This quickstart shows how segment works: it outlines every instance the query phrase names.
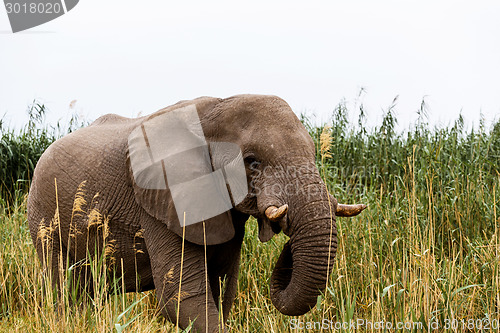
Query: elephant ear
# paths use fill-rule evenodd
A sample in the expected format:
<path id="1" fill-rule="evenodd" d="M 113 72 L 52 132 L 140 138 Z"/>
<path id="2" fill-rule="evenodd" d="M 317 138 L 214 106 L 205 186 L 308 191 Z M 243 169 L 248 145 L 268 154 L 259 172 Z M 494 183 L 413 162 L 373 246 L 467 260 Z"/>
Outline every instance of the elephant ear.
<path id="1" fill-rule="evenodd" d="M 239 167 L 234 168 L 235 162 L 225 168 L 221 168 L 228 156 L 234 157 L 234 148 L 229 155 L 220 152 L 220 147 L 211 147 L 205 140 L 197 110 L 204 113 L 202 109 L 213 108 L 218 100 L 210 99 L 173 106 L 153 114 L 132 131 L 128 139 L 128 160 L 136 201 L 150 215 L 167 224 L 168 228 L 180 236 L 184 234 L 181 226 L 185 226 L 185 239 L 196 244 L 204 244 L 205 240 L 207 245 L 219 244 L 228 241 L 234 237 L 235 232 L 232 220 L 231 210 L 234 202 L 241 197 L 241 178 L 237 176 L 238 181 L 229 181 L 231 174 L 239 174 Z M 232 201 L 227 187 L 231 189 Z M 226 145 L 223 152 L 228 150 Z M 242 159 L 241 164 L 245 172 Z"/>

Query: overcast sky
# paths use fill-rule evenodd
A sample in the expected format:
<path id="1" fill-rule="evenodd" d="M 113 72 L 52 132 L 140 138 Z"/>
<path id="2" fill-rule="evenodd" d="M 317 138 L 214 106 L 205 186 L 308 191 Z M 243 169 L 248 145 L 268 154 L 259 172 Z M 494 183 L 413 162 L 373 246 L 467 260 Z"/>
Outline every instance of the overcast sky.
<path id="1" fill-rule="evenodd" d="M 26 122 L 26 107 L 34 98 L 42 102 L 50 109 L 49 121 L 67 117 L 71 100 L 77 100 L 75 110 L 90 119 L 109 113 L 131 116 L 150 113 L 183 99 L 190 99 L 204 95 L 222 97 L 243 93 L 275 94 L 286 100 L 297 113 L 314 113 L 320 121 L 328 120 L 334 107 L 343 99 L 352 107 L 361 88 L 366 90 L 361 99 L 369 116 L 369 125 L 379 124 L 383 109 L 387 110 L 395 96 L 400 95 L 395 111 L 401 128 L 406 128 L 417 119 L 416 112 L 424 95 L 429 109 L 429 123 L 445 125 L 455 120 L 461 111 L 469 124 L 477 124 L 481 112 L 489 124 L 500 116 L 500 1 L 359 1 L 181 1 L 80 0 L 79 4 L 64 16 L 24 32 L 12 34 L 5 8 L 0 6 L 0 117 L 5 114 L 4 120 L 17 128 Z M 353 111 L 351 116 L 354 122 L 357 116 Z"/>

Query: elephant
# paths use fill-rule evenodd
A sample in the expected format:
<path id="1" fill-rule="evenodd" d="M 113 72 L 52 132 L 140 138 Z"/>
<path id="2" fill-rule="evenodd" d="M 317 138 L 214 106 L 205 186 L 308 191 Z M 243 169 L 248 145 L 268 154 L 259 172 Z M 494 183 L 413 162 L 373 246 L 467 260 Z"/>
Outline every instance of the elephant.
<path id="1" fill-rule="evenodd" d="M 112 246 L 110 269 L 122 275 L 125 292 L 155 290 L 159 309 L 164 316 L 184 329 L 192 324 L 195 331 L 219 332 L 220 315 L 227 319 L 236 294 L 241 250 L 247 220 L 252 216 L 258 220 L 258 238 L 264 243 L 282 231 L 289 238 L 277 261 L 270 280 L 270 296 L 275 307 L 285 315 L 297 316 L 308 312 L 316 303 L 317 297 L 325 288 L 337 247 L 336 216 L 356 216 L 367 206 L 363 204 L 339 204 L 333 195 L 329 194 L 315 164 L 315 147 L 312 139 L 289 105 L 279 97 L 267 95 L 238 95 L 228 98 L 202 97 L 178 103 L 143 117 L 127 118 L 112 114 L 102 116 L 86 127 L 77 130 L 55 141 L 42 155 L 35 168 L 27 204 L 30 233 L 38 256 L 52 276 L 56 289 L 60 278 L 59 272 L 71 268 L 87 292 L 92 292 L 92 281 L 85 281 L 85 265 L 80 264 L 88 255 L 96 259 L 109 249 L 100 243 L 105 237 Z M 216 175 L 203 185 L 201 179 L 207 175 Z M 85 207 L 95 214 L 84 215 Z M 225 290 L 222 295 L 220 288 L 223 278 Z M 186 219 L 186 210 L 194 217 Z"/>

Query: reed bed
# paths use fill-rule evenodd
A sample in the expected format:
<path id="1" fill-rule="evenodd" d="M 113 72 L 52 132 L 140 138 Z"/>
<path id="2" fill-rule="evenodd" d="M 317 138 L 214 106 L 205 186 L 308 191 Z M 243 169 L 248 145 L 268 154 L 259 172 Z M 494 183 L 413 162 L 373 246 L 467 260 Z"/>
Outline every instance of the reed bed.
<path id="1" fill-rule="evenodd" d="M 327 289 L 318 299 L 316 307 L 302 317 L 285 317 L 274 308 L 269 297 L 269 281 L 273 267 L 287 238 L 281 233 L 265 244 L 258 241 L 256 221 L 252 219 L 247 223 L 242 255 L 237 296 L 227 323 L 231 332 L 287 332 L 292 331 L 317 332 L 444 332 L 500 332 L 500 231 L 499 191 L 500 183 L 500 121 L 487 126 L 483 121 L 477 128 L 467 129 L 461 117 L 450 126 L 430 128 L 427 124 L 424 104 L 420 109 L 416 123 L 407 131 L 397 132 L 394 106 L 387 110 L 380 125 L 367 127 L 362 107 L 357 124 L 349 120 L 349 110 L 343 102 L 334 110 L 326 131 L 323 126 L 316 126 L 306 117 L 301 118 L 317 145 L 317 164 L 329 189 L 341 203 L 362 202 L 370 207 L 356 218 L 337 218 L 339 245 Z M 58 298 L 37 257 L 29 233 L 26 217 L 26 187 L 18 185 L 28 181 L 38 156 L 58 136 L 34 125 L 19 134 L 3 128 L 0 169 L 2 191 L 0 223 L 0 331 L 121 332 L 173 332 L 176 328 L 157 314 L 154 292 L 124 294 L 120 290 L 120 276 L 108 276 L 105 257 L 88 263 L 92 266 L 92 278 L 100 287 L 92 300 L 75 304 L 71 302 L 71 284 L 67 282 L 62 297 Z M 102 281 L 117 285 L 110 295 Z M 398 322 L 406 325 L 397 330 Z"/>

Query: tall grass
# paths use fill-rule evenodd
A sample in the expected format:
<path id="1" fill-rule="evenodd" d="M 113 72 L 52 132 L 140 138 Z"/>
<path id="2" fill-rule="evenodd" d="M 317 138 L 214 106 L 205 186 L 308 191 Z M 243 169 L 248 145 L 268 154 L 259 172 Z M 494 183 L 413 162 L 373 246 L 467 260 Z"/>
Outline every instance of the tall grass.
<path id="1" fill-rule="evenodd" d="M 45 123 L 45 117 L 47 110 L 44 104 L 39 103 L 35 100 L 27 109 L 27 113 L 29 117 L 28 123 L 18 131 L 8 128 L 2 119 L 0 119 L 0 197 L 10 204 L 20 195 L 28 190 L 29 185 L 35 165 L 42 154 L 54 140 L 62 136 L 71 132 L 88 123 L 78 118 L 77 114 L 73 114 L 67 124 L 62 124 L 59 122 L 54 126 L 50 126 Z"/>
<path id="2" fill-rule="evenodd" d="M 249 220 L 243 245 L 237 296 L 227 323 L 231 332 L 288 332 L 296 321 L 321 323 L 325 319 L 332 323 L 366 321 L 355 331 L 364 332 L 383 332 L 367 323 L 407 323 L 407 332 L 441 332 L 447 323 L 455 324 L 451 332 L 480 332 L 479 325 L 500 318 L 500 227 L 499 208 L 500 165 L 500 121 L 488 128 L 483 122 L 477 128 L 466 130 L 462 117 L 446 128 L 430 128 L 426 125 L 425 104 L 421 108 L 418 121 L 412 128 L 402 133 L 396 131 L 396 118 L 393 107 L 389 108 L 378 126 L 366 127 L 363 113 L 355 126 L 348 121 L 348 108 L 341 103 L 335 110 L 327 132 L 303 119 L 318 148 L 317 164 L 329 188 L 341 203 L 360 202 L 370 206 L 360 216 L 352 218 L 337 218 L 338 248 L 327 290 L 319 297 L 317 306 L 301 318 L 281 315 L 270 302 L 269 281 L 273 267 L 287 238 L 281 233 L 267 243 L 258 242 L 256 221 Z M 104 331 L 171 332 L 176 329 L 156 313 L 154 292 L 122 294 L 119 289 L 109 297 L 103 288 L 93 302 L 72 306 L 68 300 L 58 304 L 48 281 L 44 277 L 29 236 L 23 198 L 20 193 L 9 211 L 0 217 L 0 235 L 3 247 L 0 253 L 0 331 Z M 320 150 L 320 134 L 331 133 L 331 145 Z M 95 279 L 104 279 L 103 271 L 96 268 Z M 344 333 L 354 331 L 348 327 L 337 330 Z M 302 331 L 320 332 L 321 324 L 314 329 Z M 490 332 L 499 332 L 490 325 Z"/>

